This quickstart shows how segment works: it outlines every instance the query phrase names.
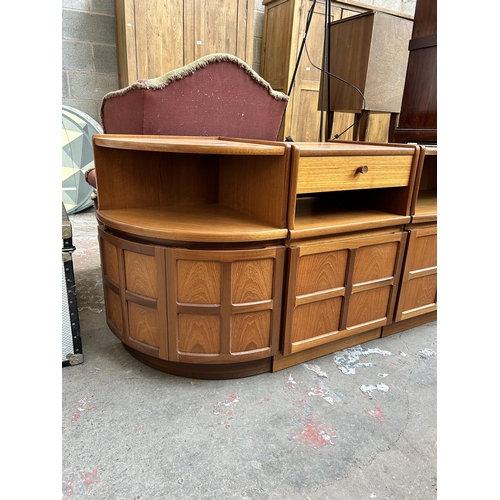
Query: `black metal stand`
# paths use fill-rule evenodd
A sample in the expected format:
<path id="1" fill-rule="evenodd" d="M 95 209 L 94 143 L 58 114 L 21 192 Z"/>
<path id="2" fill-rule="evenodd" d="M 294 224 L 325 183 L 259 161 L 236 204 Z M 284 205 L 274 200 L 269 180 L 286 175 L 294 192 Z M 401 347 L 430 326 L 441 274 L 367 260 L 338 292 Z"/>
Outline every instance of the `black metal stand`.
<path id="1" fill-rule="evenodd" d="M 326 109 L 325 104 L 326 96 L 328 96 L 328 100 L 327 104 L 329 107 L 329 93 L 327 89 L 329 90 L 329 72 L 327 69 L 329 65 L 330 37 L 330 32 L 329 28 L 331 8 L 331 4 L 330 0 L 325 0 L 325 12 L 324 35 L 324 44 L 323 59 L 322 74 L 321 97 L 321 110 L 320 119 L 319 142 L 324 141 L 323 130 L 324 114 Z"/>

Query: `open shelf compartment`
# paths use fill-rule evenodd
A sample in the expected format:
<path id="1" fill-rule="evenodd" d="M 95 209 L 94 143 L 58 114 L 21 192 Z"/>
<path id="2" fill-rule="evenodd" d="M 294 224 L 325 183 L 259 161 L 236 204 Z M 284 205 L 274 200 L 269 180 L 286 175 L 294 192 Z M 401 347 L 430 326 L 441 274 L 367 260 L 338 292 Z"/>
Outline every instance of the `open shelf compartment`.
<path id="1" fill-rule="evenodd" d="M 289 145 L 262 141 L 248 142 L 231 139 L 148 136 L 98 135 L 93 137 L 98 196 L 98 218 L 109 227 L 139 236 L 179 241 L 226 242 L 266 241 L 287 238 L 286 212 L 289 174 Z"/>

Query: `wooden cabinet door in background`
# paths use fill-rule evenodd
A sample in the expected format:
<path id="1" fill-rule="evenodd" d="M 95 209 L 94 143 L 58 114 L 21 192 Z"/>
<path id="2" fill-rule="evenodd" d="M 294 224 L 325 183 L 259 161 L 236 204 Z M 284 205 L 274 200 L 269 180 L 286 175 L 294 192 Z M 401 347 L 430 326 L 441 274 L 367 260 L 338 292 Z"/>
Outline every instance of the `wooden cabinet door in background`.
<path id="1" fill-rule="evenodd" d="M 254 19 L 255 0 L 178 0 L 165 2 L 157 0 L 115 0 L 116 33 L 119 82 L 121 88 L 128 86 L 141 78 L 147 79 L 159 77 L 171 70 L 179 68 L 203 56 L 219 52 L 227 53 L 237 56 L 251 66 L 253 53 Z"/>

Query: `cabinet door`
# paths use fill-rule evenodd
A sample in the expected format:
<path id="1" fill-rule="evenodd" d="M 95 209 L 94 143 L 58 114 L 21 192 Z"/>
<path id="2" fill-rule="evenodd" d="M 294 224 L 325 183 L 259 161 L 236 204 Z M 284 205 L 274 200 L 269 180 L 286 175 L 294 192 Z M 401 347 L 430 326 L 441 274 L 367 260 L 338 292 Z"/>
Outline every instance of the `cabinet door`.
<path id="1" fill-rule="evenodd" d="M 406 233 L 399 232 L 391 234 L 323 243 L 299 245 L 290 249 L 284 325 L 284 333 L 283 354 L 290 354 L 374 329 L 390 323 L 393 314 Z"/>
<path id="2" fill-rule="evenodd" d="M 158 77 L 173 69 L 184 66 L 184 49 L 185 43 L 184 28 L 185 20 L 183 0 L 174 0 L 166 2 L 155 0 L 115 0 L 115 6 L 117 45 L 117 53 L 120 88 L 126 87 L 141 78 L 153 78 Z"/>
<path id="3" fill-rule="evenodd" d="M 186 24 L 184 28 L 185 45 L 184 50 L 184 65 L 204 56 L 215 53 L 227 53 L 237 56 L 252 67 L 255 0 L 184 0 Z"/>
<path id="4" fill-rule="evenodd" d="M 171 0 L 167 2 L 158 0 L 115 0 L 117 40 L 117 50 L 120 87 L 128 86 L 140 78 L 155 78 L 163 75 L 169 71 L 179 68 L 207 54 L 222 52 L 233 54 L 252 65 L 253 46 L 254 0 L 233 0 L 229 2 L 220 0 Z"/>
<path id="5" fill-rule="evenodd" d="M 175 361 L 205 363 L 248 361 L 270 357 L 278 352 L 280 325 L 284 260 L 285 247 L 272 247 L 263 249 L 230 251 L 187 250 L 175 248 L 167 249 L 167 283 L 169 350 L 169 359 Z"/>
<path id="6" fill-rule="evenodd" d="M 318 2 L 315 7 L 315 13 L 312 18 L 307 39 L 307 51 L 303 51 L 297 71 L 296 79 L 291 94 L 291 102 L 287 107 L 284 125 L 290 127 L 287 135 L 291 135 L 295 141 L 313 141 L 324 140 L 324 134 L 321 140 L 319 136 L 321 121 L 322 95 L 320 91 L 322 75 L 319 68 L 323 67 L 324 33 L 326 2 Z M 311 6 L 311 2 L 302 2 L 299 34 L 293 42 L 299 43 L 296 52 L 298 56 L 305 32 L 308 12 Z M 325 93 L 324 100 L 324 110 L 328 109 L 328 101 Z M 322 120 L 324 120 L 323 131 L 327 128 L 325 112 Z"/>
<path id="7" fill-rule="evenodd" d="M 423 228 L 411 229 L 409 233 L 405 262 L 402 275 L 395 320 L 399 321 L 411 318 L 437 310 L 437 226 Z"/>
<path id="8" fill-rule="evenodd" d="M 99 236 L 101 262 L 107 322 L 113 333 L 123 342 L 136 350 L 152 356 L 167 359 L 167 335 L 164 249 L 158 246 L 139 244 L 113 236 L 100 227 L 98 232 Z"/>

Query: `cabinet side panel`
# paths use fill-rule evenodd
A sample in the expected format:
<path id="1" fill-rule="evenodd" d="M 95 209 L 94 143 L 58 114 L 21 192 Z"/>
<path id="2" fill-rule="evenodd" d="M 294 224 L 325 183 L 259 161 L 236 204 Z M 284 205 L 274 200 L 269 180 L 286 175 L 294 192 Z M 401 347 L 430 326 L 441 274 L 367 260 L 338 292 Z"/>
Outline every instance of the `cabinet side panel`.
<path id="1" fill-rule="evenodd" d="M 263 37 L 262 42 L 261 65 L 261 74 L 263 78 L 269 82 L 273 89 L 288 93 L 288 87 L 287 89 L 290 67 L 289 69 L 290 54 L 290 50 L 284 50 L 282 46 L 291 44 L 291 34 L 293 19 L 294 5 L 295 1 L 289 0 L 282 2 L 276 2 L 271 5 L 266 5 Z"/>
<path id="2" fill-rule="evenodd" d="M 120 88 L 124 88 L 137 80 L 136 42 L 135 37 L 135 12 L 134 8 L 135 0 L 115 0 L 114 4 L 115 8 L 116 43 L 119 80 Z"/>
<path id="3" fill-rule="evenodd" d="M 284 159 L 288 156 L 247 156 L 220 156 L 220 183 L 219 202 L 224 205 L 256 218 L 278 228 L 284 228 L 286 224 L 286 208 L 288 193 L 288 169 Z"/>
<path id="4" fill-rule="evenodd" d="M 330 52 L 329 71 L 335 75 L 352 84 L 364 93 L 369 60 L 374 18 L 374 13 L 330 24 Z M 329 78 L 330 111 L 353 111 L 362 109 L 363 102 L 361 97 L 357 91 L 337 78 Z"/>
<path id="5" fill-rule="evenodd" d="M 371 44 L 371 52 L 369 66 L 366 76 L 366 88 L 365 97 L 370 109 L 396 113 L 400 113 L 408 59 L 408 44 L 410 40 L 413 25 L 412 21 L 388 14 L 377 12 L 374 17 L 374 26 Z"/>

